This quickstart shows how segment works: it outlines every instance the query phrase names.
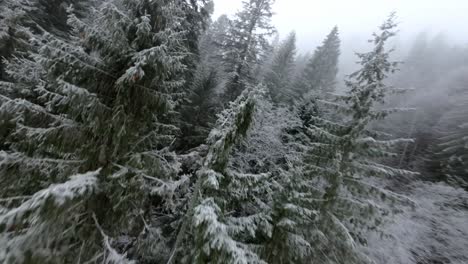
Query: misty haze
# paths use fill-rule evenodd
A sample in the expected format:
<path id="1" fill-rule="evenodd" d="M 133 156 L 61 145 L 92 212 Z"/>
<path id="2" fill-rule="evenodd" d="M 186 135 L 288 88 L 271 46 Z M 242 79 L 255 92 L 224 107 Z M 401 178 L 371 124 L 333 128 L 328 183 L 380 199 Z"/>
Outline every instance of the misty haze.
<path id="1" fill-rule="evenodd" d="M 109 264 L 192 263 L 205 264 L 468 264 L 468 2 L 459 0 L 37 0 L 0 0 L 0 263 L 23 264 L 100 263 Z"/>

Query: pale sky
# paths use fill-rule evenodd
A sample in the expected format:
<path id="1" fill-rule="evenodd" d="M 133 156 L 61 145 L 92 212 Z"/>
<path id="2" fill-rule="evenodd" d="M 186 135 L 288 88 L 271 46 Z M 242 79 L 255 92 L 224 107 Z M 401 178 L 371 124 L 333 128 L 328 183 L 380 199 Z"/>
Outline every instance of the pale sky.
<path id="1" fill-rule="evenodd" d="M 297 32 L 299 48 L 304 51 L 313 51 L 334 25 L 338 25 L 343 41 L 353 42 L 357 40 L 365 41 L 376 28 L 392 11 L 396 11 L 400 25 L 400 39 L 411 39 L 417 32 L 424 31 L 434 34 L 442 32 L 461 43 L 468 43 L 468 0 L 276 0 L 274 7 L 275 16 L 272 20 L 282 37 L 292 30 Z M 241 0 L 215 0 L 215 17 L 224 13 L 232 15 L 241 7 Z"/>

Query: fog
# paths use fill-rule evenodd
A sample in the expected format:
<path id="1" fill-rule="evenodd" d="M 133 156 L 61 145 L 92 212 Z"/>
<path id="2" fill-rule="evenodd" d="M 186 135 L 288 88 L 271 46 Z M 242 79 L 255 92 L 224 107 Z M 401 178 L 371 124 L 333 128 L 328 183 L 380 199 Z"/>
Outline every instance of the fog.
<path id="1" fill-rule="evenodd" d="M 434 34 L 443 33 L 449 38 L 459 43 L 468 43 L 468 18 L 466 14 L 468 7 L 468 1 L 458 0 L 448 0 L 444 1 L 436 0 L 360 0 L 354 1 L 338 0 L 277 0 L 273 8 L 275 13 L 273 22 L 280 34 L 284 35 L 293 30 L 298 34 L 298 47 L 303 51 L 311 51 L 336 24 L 339 28 L 344 46 L 347 46 L 345 42 L 351 42 L 368 36 L 392 10 L 396 12 L 400 23 L 400 42 L 410 39 L 419 32 L 424 31 Z M 241 6 L 241 0 L 215 0 L 215 10 L 214 17 L 224 14 L 233 15 Z"/>
<path id="2" fill-rule="evenodd" d="M 339 74 L 341 78 L 355 70 L 355 52 L 361 52 L 366 49 L 368 45 L 367 41 L 375 30 L 390 13 L 396 12 L 399 29 L 398 35 L 392 41 L 392 45 L 397 49 L 394 53 L 394 58 L 403 60 L 420 34 L 425 34 L 428 40 L 437 38 L 441 41 L 454 47 L 468 47 L 468 18 L 466 14 L 468 7 L 468 1 L 452 0 L 441 1 L 437 0 L 357 0 L 353 1 L 337 0 L 276 0 L 273 8 L 274 14 L 272 21 L 278 32 L 280 38 L 284 38 L 290 31 L 295 31 L 297 36 L 297 46 L 299 54 L 313 53 L 315 49 L 321 43 L 332 27 L 338 26 L 341 43 L 341 50 Z M 242 0 L 214 0 L 215 8 L 213 16 L 215 19 L 224 13 L 232 17 L 242 6 Z"/>

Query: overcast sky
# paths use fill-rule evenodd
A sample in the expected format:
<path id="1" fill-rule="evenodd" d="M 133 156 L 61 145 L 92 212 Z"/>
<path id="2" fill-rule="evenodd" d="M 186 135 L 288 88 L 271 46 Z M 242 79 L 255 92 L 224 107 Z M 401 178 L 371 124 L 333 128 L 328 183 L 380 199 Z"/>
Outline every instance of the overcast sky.
<path id="1" fill-rule="evenodd" d="M 302 51 L 313 50 L 335 24 L 339 26 L 343 41 L 350 43 L 370 35 L 375 28 L 393 11 L 397 12 L 401 32 L 399 40 L 410 39 L 418 32 L 427 31 L 432 34 L 443 32 L 449 37 L 455 39 L 460 43 L 464 42 L 468 43 L 468 0 L 276 0 L 274 8 L 275 15 L 272 21 L 282 36 L 295 29 L 298 37 L 298 46 Z M 215 0 L 215 18 L 221 14 L 234 14 L 241 6 L 241 0 Z"/>

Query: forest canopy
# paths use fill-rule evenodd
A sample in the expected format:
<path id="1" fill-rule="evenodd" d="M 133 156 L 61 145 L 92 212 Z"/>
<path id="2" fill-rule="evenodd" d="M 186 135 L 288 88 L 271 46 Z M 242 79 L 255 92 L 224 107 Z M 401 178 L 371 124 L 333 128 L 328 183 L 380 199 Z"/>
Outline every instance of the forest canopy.
<path id="1" fill-rule="evenodd" d="M 210 0 L 13 0 L 0 2 L 0 203 L 0 263 L 230 263 L 234 264 L 261 263 L 347 263 L 468 263 L 468 45 L 454 45 L 440 35 L 434 37 L 424 31 L 416 36 L 411 47 L 400 51 L 394 43 L 401 26 L 397 13 L 391 13 L 364 39 L 359 40 L 365 48 L 354 53 L 352 71 L 340 76 L 343 47 L 339 26 L 332 27 L 317 47 L 304 51 L 297 48 L 298 35 L 294 31 L 281 37 L 272 22 L 274 0 L 242 0 L 242 6 L 235 15 L 213 17 L 214 3 Z"/>

